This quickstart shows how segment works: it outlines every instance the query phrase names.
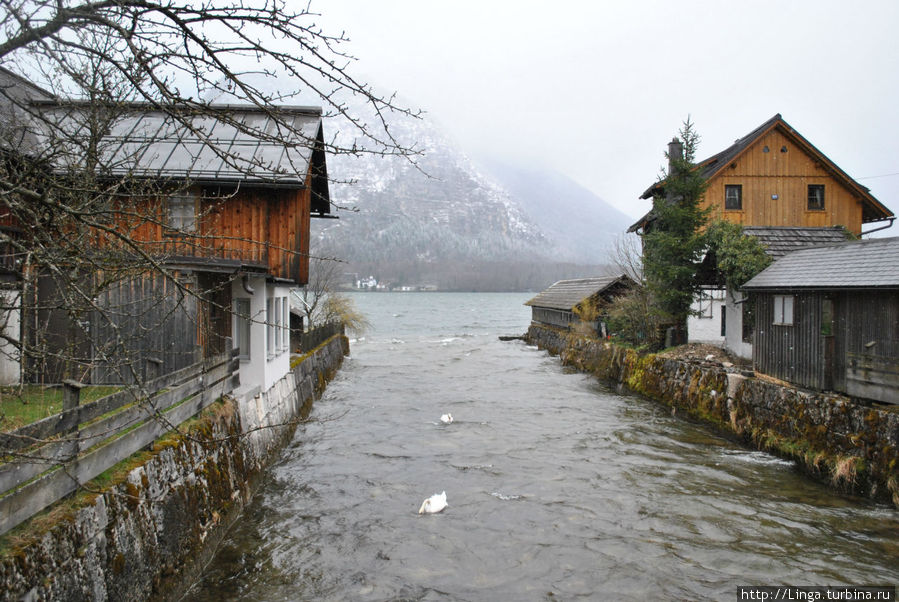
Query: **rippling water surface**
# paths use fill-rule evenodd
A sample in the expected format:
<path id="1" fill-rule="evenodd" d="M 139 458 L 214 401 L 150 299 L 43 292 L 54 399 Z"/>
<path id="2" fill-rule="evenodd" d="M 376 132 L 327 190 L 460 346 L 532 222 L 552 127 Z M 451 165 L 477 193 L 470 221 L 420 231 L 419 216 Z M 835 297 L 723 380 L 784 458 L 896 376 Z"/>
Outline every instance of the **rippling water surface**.
<path id="1" fill-rule="evenodd" d="M 519 341 L 500 342 L 497 335 L 524 333 L 529 321 L 528 294 L 396 294 L 386 293 L 353 296 L 375 327 L 352 345 L 352 353 L 313 411 L 314 421 L 301 427 L 279 463 L 272 468 L 252 506 L 240 520 L 189 598 L 199 600 L 558 600 L 736 599 L 737 585 L 899 584 L 899 515 L 889 508 L 837 495 L 795 472 L 790 463 L 734 444 L 705 427 L 672 415 L 661 405 L 636 397 L 618 395 L 591 377 L 564 371 L 557 359 Z M 449 508 L 437 515 L 416 514 L 424 497 L 446 490 Z M 439 417 L 450 411 L 456 422 L 441 425 Z"/>

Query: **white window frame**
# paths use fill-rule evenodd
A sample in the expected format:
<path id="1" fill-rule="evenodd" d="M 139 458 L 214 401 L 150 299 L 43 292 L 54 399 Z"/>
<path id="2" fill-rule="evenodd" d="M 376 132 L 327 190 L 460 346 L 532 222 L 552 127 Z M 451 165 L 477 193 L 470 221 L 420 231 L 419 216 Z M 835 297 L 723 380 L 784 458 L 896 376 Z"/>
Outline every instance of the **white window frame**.
<path id="1" fill-rule="evenodd" d="M 275 305 L 275 298 L 269 297 L 266 301 L 266 346 L 268 359 L 274 357 L 276 348 L 275 339 L 277 330 L 275 322 L 276 318 L 274 309 Z"/>
<path id="2" fill-rule="evenodd" d="M 290 333 L 289 329 L 290 321 L 290 308 L 289 297 L 282 297 L 282 344 L 281 348 L 282 352 L 289 350 L 290 342 Z"/>
<path id="3" fill-rule="evenodd" d="M 773 295 L 773 324 L 778 325 L 792 326 L 794 323 L 794 295 Z"/>
<path id="4" fill-rule="evenodd" d="M 239 353 L 238 358 L 242 360 L 251 360 L 251 327 L 252 323 L 250 315 L 251 307 L 251 299 L 238 297 L 233 300 L 233 305 L 232 334 L 234 343 L 239 349 Z"/>

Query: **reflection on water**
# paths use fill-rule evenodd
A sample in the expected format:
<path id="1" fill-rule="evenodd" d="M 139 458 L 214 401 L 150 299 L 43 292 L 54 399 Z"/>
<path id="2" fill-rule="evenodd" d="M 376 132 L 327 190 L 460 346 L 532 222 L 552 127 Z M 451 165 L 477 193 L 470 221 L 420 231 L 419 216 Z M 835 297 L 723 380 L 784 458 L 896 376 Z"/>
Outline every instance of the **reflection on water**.
<path id="1" fill-rule="evenodd" d="M 313 411 L 314 422 L 299 428 L 293 442 L 267 476 L 261 493 L 230 535 L 190 598 L 197 600 L 416 600 L 735 599 L 737 585 L 782 584 L 802 585 L 899 583 L 899 517 L 889 508 L 838 495 L 796 473 L 790 462 L 740 447 L 703 426 L 676 417 L 654 402 L 618 395 L 588 376 L 564 372 L 556 359 L 520 342 L 500 342 L 497 335 L 522 333 L 527 325 L 526 295 L 372 294 L 356 297 L 376 328 L 352 344 L 352 354 Z M 438 515 L 417 515 L 422 499 L 445 489 L 450 506 Z M 449 411 L 456 421 L 446 426 L 438 419 Z"/>

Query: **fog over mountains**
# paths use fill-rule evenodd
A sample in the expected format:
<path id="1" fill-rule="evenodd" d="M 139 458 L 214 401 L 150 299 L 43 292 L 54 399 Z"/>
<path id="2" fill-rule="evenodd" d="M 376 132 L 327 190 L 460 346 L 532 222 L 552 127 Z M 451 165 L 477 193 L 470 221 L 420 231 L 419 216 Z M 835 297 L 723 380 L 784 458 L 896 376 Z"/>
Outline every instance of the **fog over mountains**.
<path id="1" fill-rule="evenodd" d="M 563 175 L 511 165 L 494 158 L 476 164 L 428 118 L 399 117 L 390 122 L 390 132 L 400 140 L 425 152 L 416 165 L 401 157 L 334 155 L 328 157 L 329 176 L 339 181 L 353 180 L 354 184 L 332 183 L 330 196 L 337 205 L 355 210 L 337 210 L 338 220 L 313 220 L 312 254 L 334 256 L 346 261 L 344 273 L 358 277 L 374 276 L 378 281 L 397 286 L 431 286 L 444 290 L 538 290 L 561 278 L 594 275 L 603 270 L 613 240 L 622 234 L 633 220 Z M 326 138 L 336 133 L 339 144 L 350 142 L 334 119 L 325 121 Z"/>

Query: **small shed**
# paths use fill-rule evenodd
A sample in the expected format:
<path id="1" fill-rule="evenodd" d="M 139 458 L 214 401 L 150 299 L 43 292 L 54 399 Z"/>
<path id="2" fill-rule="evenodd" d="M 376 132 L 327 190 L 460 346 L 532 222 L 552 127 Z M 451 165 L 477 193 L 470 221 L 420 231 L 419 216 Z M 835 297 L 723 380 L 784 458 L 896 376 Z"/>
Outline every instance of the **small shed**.
<path id="1" fill-rule="evenodd" d="M 846 242 L 849 233 L 842 226 L 818 227 L 752 226 L 744 226 L 743 235 L 755 237 L 772 260 L 776 260 L 791 252 L 804 248 L 826 246 Z M 721 289 L 723 301 L 722 334 L 725 349 L 734 356 L 750 360 L 752 356 L 752 340 L 755 323 L 752 303 L 745 302 L 744 293 L 733 289 L 725 289 L 723 282 L 717 282 Z M 705 274 L 710 274 L 720 279 L 719 273 L 716 267 L 717 260 L 711 252 L 707 257 L 708 263 L 704 266 Z M 691 326 L 700 319 L 690 317 Z M 691 342 L 693 338 L 691 329 Z"/>
<path id="2" fill-rule="evenodd" d="M 753 297 L 756 314 L 756 326 L 753 348 L 753 362 L 757 371 L 812 389 L 837 391 L 853 396 L 899 404 L 899 251 L 899 237 L 848 242 L 822 247 L 798 250 L 785 255 L 744 285 L 743 290 Z"/>
<path id="3" fill-rule="evenodd" d="M 601 309 L 603 305 L 623 293 L 634 284 L 633 280 L 624 274 L 616 274 L 611 276 L 564 280 L 558 281 L 524 304 L 532 308 L 532 322 L 557 327 L 570 329 L 582 324 L 588 329 L 604 337 L 606 330 Z M 577 309 L 586 309 L 591 302 L 601 312 L 592 320 L 584 321 L 578 315 Z"/>

